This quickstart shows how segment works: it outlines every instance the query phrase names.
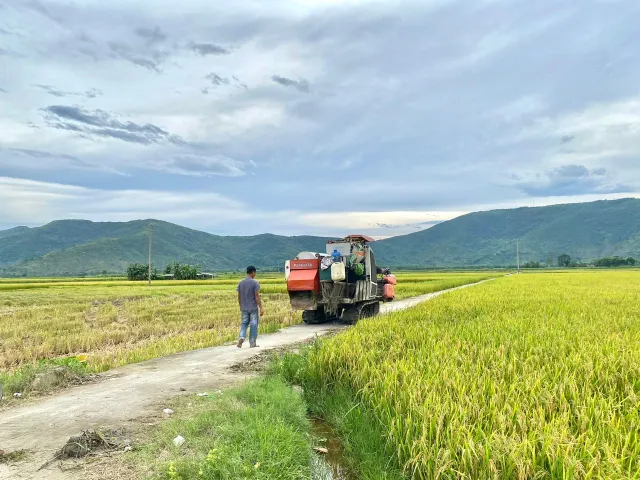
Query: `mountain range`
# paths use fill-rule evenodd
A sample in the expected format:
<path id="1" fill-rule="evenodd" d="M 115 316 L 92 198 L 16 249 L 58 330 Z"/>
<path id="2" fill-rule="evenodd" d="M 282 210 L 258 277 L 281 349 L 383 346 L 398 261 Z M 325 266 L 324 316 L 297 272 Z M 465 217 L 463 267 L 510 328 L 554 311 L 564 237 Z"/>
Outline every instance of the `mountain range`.
<path id="1" fill-rule="evenodd" d="M 378 264 L 395 267 L 435 267 L 442 268 L 516 265 L 516 240 L 519 241 L 521 261 L 554 261 L 557 256 L 565 253 L 578 260 L 587 261 L 606 256 L 640 256 L 640 199 L 627 199 L 470 213 L 414 233 L 378 241 L 373 246 Z M 323 251 L 327 238 L 311 236 L 283 236 L 268 234 L 252 236 L 218 236 L 158 220 L 139 220 L 127 222 L 93 222 L 85 220 L 58 220 L 40 227 L 18 227 L 0 231 L 0 276 L 57 276 L 124 272 L 129 264 L 136 262 L 146 263 L 148 256 L 148 224 L 153 223 L 153 263 L 160 267 L 174 261 L 201 265 L 205 271 L 228 271 L 241 269 L 250 263 L 262 268 L 277 268 L 301 251 Z"/>

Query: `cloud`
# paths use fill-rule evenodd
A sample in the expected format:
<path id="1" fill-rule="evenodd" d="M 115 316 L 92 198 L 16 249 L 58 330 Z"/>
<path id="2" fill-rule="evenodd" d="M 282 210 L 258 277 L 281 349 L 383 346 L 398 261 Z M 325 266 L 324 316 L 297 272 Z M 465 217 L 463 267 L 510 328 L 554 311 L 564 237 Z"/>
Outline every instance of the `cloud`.
<path id="1" fill-rule="evenodd" d="M 422 222 L 401 224 L 397 224 L 377 223 L 371 226 L 383 229 L 396 230 L 402 229 L 421 230 L 432 227 L 442 221 L 428 221 L 426 222 Z"/>
<path id="2" fill-rule="evenodd" d="M 126 173 L 101 162 L 85 160 L 72 155 L 50 151 L 18 148 L 0 148 L 0 156 L 3 165 L 29 170 L 43 172 L 52 171 L 63 169 L 75 169 L 105 172 L 123 176 L 128 176 Z"/>
<path id="3" fill-rule="evenodd" d="M 97 89 L 93 88 L 84 92 L 74 92 L 59 90 L 49 85 L 35 84 L 33 86 L 41 89 L 54 96 L 59 97 L 68 97 L 73 96 L 89 98 L 95 98 L 103 94 L 103 92 Z"/>
<path id="4" fill-rule="evenodd" d="M 109 42 L 108 46 L 114 57 L 122 59 L 132 63 L 133 64 L 158 73 L 161 73 L 161 66 L 170 53 L 163 51 L 152 51 L 150 57 L 136 53 L 130 46 L 117 42 Z"/>
<path id="5" fill-rule="evenodd" d="M 66 130 L 91 136 L 96 136 L 117 139 L 127 142 L 148 145 L 156 143 L 171 143 L 175 145 L 185 145 L 185 141 L 177 135 L 172 134 L 153 124 L 138 124 L 130 121 L 122 122 L 110 113 L 100 110 L 89 111 L 79 107 L 71 106 L 53 105 L 40 110 L 47 126 L 58 129 Z"/>
<path id="6" fill-rule="evenodd" d="M 233 75 L 232 78 L 235 84 L 236 88 L 242 88 L 246 90 L 248 90 L 248 86 L 240 81 L 237 76 Z"/>
<path id="7" fill-rule="evenodd" d="M 271 77 L 272 81 L 286 87 L 296 88 L 295 89 L 302 93 L 310 93 L 310 87 L 309 82 L 303 79 L 297 81 L 281 76 L 275 75 Z"/>
<path id="8" fill-rule="evenodd" d="M 223 77 L 214 72 L 206 74 L 205 79 L 209 81 L 213 87 L 227 86 L 232 84 L 237 88 L 242 88 L 248 90 L 247 85 L 240 82 L 240 81 L 236 76 L 232 76 L 231 79 L 227 77 Z M 203 87 L 201 90 L 203 94 L 208 94 L 210 90 L 210 87 Z"/>
<path id="9" fill-rule="evenodd" d="M 231 82 L 228 78 L 224 78 L 213 72 L 204 77 L 208 80 L 214 85 L 220 86 L 221 85 L 227 85 Z"/>
<path id="10" fill-rule="evenodd" d="M 207 43 L 202 43 L 190 42 L 187 47 L 201 56 L 214 55 L 226 55 L 231 54 L 229 50 L 221 46 L 215 44 Z"/>
<path id="11" fill-rule="evenodd" d="M 0 87 L 0 92 L 4 93 L 8 93 L 7 90 L 4 89 Z"/>
<path id="12" fill-rule="evenodd" d="M 231 220 L 242 220 L 250 216 L 245 206 L 241 203 L 213 192 L 175 192 L 164 190 L 118 189 L 111 190 L 87 188 L 73 185 L 37 181 L 8 177 L 0 177 L 0 204 L 6 207 L 0 211 L 0 225 L 24 224 L 31 225 L 39 225 L 62 218 L 101 221 L 125 221 L 148 218 L 155 218 L 171 221 L 178 221 L 187 226 L 198 226 L 210 229 L 215 228 Z"/>
<path id="13" fill-rule="evenodd" d="M 214 233 L 250 235 L 266 231 L 274 233 L 295 235 L 301 233 L 338 237 L 354 231 L 379 238 L 416 232 L 412 223 L 445 221 L 472 211 L 523 206 L 520 202 L 506 202 L 489 205 L 470 205 L 457 211 L 333 211 L 306 213 L 296 210 L 277 210 L 234 200 L 228 196 L 208 191 L 172 191 L 168 189 L 95 189 L 60 183 L 34 181 L 25 179 L 0 176 L 0 204 L 7 207 L 0 210 L 0 226 L 39 225 L 61 218 L 87 219 L 95 221 L 125 221 L 148 218 L 155 218 Z M 566 203 L 619 198 L 621 195 L 588 195 L 563 199 Z M 558 203 L 558 198 L 546 198 L 536 202 L 537 206 L 548 205 Z M 256 230 L 261 221 L 269 227 Z M 624 195 L 639 198 L 640 194 Z"/>
<path id="14" fill-rule="evenodd" d="M 496 108 L 487 115 L 488 118 L 509 123 L 522 121 L 523 119 L 536 118 L 549 107 L 541 98 L 529 95 L 524 96 L 507 102 L 507 103 Z"/>
<path id="15" fill-rule="evenodd" d="M 246 175 L 249 168 L 255 166 L 255 163 L 247 162 L 243 162 L 221 155 L 214 155 L 206 156 L 190 154 L 175 155 L 167 159 L 155 159 L 147 163 L 148 167 L 167 172 L 189 176 L 209 177 L 214 176 L 239 177 Z"/>
<path id="16" fill-rule="evenodd" d="M 325 212 L 304 214 L 300 214 L 300 222 L 307 226 L 318 227 L 324 226 L 328 231 L 353 230 L 371 230 L 379 232 L 391 230 L 409 232 L 424 228 L 456 217 L 467 212 L 453 211 L 448 212 L 444 211 L 342 211 L 338 212 Z"/>
<path id="17" fill-rule="evenodd" d="M 154 29 L 142 27 L 135 29 L 135 34 L 142 38 L 146 40 L 148 45 L 154 45 L 152 44 L 162 43 L 166 41 L 168 37 L 157 25 Z"/>
<path id="18" fill-rule="evenodd" d="M 297 221 L 300 214 L 339 212 L 344 205 L 356 205 L 372 214 L 361 228 L 377 236 L 404 233 L 432 217 L 408 218 L 383 212 L 461 211 L 505 204 L 515 206 L 542 201 L 539 194 L 560 192 L 554 202 L 573 201 L 562 181 L 597 198 L 624 185 L 640 185 L 640 99 L 637 80 L 640 76 L 640 32 L 630 13 L 640 10 L 637 0 L 617 0 L 616 5 L 598 0 L 529 2 L 440 0 L 383 2 L 372 0 L 335 1 L 303 0 L 184 2 L 177 11 L 171 0 L 123 2 L 86 2 L 40 1 L 35 7 L 26 0 L 1 0 L 0 27 L 15 35 L 0 35 L 2 48 L 12 53 L 1 57 L 5 74 L 0 83 L 10 94 L 0 93 L 0 144 L 7 148 L 59 152 L 92 165 L 104 165 L 132 176 L 115 178 L 65 158 L 39 158 L 2 151 L 0 161 L 0 175 L 18 175 L 44 181 L 142 190 L 149 180 L 161 191 L 214 190 L 230 198 L 240 194 L 248 209 L 282 212 L 294 204 L 297 212 L 265 215 L 249 224 L 227 223 L 226 230 L 251 234 L 272 228 L 291 233 L 321 232 L 324 226 Z M 88 102 L 84 96 L 61 97 L 28 87 L 32 84 L 46 85 L 58 93 L 82 93 L 91 86 L 105 93 Z M 586 167 L 590 175 L 574 178 L 555 170 L 570 165 Z M 299 182 L 314 172 L 321 176 L 301 196 Z M 70 105 L 73 112 L 49 111 L 48 106 Z M 58 167 L 38 170 L 38 164 Z"/>
<path id="19" fill-rule="evenodd" d="M 595 193 L 600 194 L 631 192 L 635 191 L 633 187 L 613 182 L 604 168 L 589 169 L 583 165 L 563 165 L 541 175 L 536 175 L 534 179 L 522 182 L 516 183 L 517 187 L 527 194 L 533 196 L 565 196 L 591 194 Z"/>
<path id="20" fill-rule="evenodd" d="M 63 154 L 54 154 L 56 153 L 27 149 L 7 149 L 7 151 L 22 155 L 28 156 L 34 158 L 44 159 L 59 158 L 76 161 L 78 159 L 74 156 Z"/>
<path id="21" fill-rule="evenodd" d="M 543 116 L 525 127 L 510 140 L 514 143 L 519 143 L 552 140 L 555 145 L 559 143 L 568 148 L 553 151 L 550 155 L 559 161 L 563 158 L 576 159 L 582 158 L 598 161 L 620 157 L 637 155 L 640 151 L 640 95 L 610 102 L 602 102 L 590 105 L 585 108 L 550 116 Z"/>
<path id="22" fill-rule="evenodd" d="M 65 22 L 57 15 L 53 14 L 41 1 L 37 0 L 22 0 L 24 6 L 33 10 L 56 23 L 61 25 Z"/>

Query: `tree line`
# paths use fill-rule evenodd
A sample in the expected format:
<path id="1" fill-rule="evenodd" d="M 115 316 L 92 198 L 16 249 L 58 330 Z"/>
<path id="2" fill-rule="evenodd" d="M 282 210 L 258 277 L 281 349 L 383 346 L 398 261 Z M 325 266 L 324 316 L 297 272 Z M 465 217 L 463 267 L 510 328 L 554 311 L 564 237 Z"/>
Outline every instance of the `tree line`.
<path id="1" fill-rule="evenodd" d="M 171 278 L 177 280 L 196 280 L 201 273 L 201 269 L 200 265 L 194 265 L 182 264 L 177 261 L 166 266 L 162 273 L 156 268 L 152 266 L 151 273 L 151 280 L 162 280 L 166 278 L 165 275 L 171 275 Z M 127 269 L 127 278 L 134 281 L 147 280 L 149 279 L 149 264 L 139 263 L 131 263 Z"/>
<path id="2" fill-rule="evenodd" d="M 556 266 L 564 268 L 595 267 L 604 267 L 608 268 L 615 267 L 633 267 L 640 264 L 638 260 L 633 257 L 628 257 L 626 258 L 617 256 L 609 257 L 604 257 L 587 263 L 574 260 L 567 254 L 563 254 L 557 257 Z M 536 260 L 524 263 L 521 267 L 524 268 L 541 268 L 545 266 Z M 547 264 L 546 267 L 550 267 L 554 265 Z"/>

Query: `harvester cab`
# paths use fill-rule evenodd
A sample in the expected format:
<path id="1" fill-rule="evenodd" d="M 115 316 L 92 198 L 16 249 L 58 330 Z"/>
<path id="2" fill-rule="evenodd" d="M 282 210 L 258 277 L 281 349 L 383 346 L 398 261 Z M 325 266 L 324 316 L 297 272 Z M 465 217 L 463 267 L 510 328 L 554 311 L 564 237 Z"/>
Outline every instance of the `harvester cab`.
<path id="1" fill-rule="evenodd" d="M 285 278 L 292 308 L 303 311 L 303 321 L 308 324 L 316 324 L 340 318 L 347 323 L 355 324 L 359 319 L 374 316 L 380 312 L 380 301 L 392 301 L 395 297 L 395 278 L 388 269 L 382 269 L 376 265 L 374 253 L 369 244 L 375 241 L 371 238 L 363 235 L 351 235 L 339 240 L 327 242 L 325 253 L 302 252 L 294 259 L 285 262 Z"/>

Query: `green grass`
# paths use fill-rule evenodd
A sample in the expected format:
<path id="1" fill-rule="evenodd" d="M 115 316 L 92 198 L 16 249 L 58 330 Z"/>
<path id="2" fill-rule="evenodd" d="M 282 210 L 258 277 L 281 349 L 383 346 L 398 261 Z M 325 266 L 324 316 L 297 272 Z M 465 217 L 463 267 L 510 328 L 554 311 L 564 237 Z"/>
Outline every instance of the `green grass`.
<path id="1" fill-rule="evenodd" d="M 58 367 L 63 367 L 65 374 L 60 380 L 64 383 L 68 383 L 74 379 L 86 375 L 88 371 L 86 364 L 79 361 L 74 357 L 70 358 L 43 359 L 35 363 L 31 363 L 23 365 L 11 371 L 0 371 L 0 381 L 5 395 L 9 396 L 17 392 L 24 393 L 29 391 L 37 375 L 49 371 Z"/>
<path id="2" fill-rule="evenodd" d="M 311 455 L 310 438 L 311 426 L 306 414 L 306 408 L 301 396 L 288 387 L 280 378 L 271 376 L 250 382 L 240 387 L 207 397 L 189 398 L 189 403 L 183 400 L 177 405 L 175 417 L 163 423 L 153 433 L 148 443 L 142 447 L 135 460 L 140 470 L 146 471 L 149 479 L 200 479 L 222 480 L 249 479 L 280 480 L 305 479 L 310 477 L 310 465 Z M 182 447 L 175 447 L 171 441 L 179 434 L 187 440 Z"/>
<path id="3" fill-rule="evenodd" d="M 321 418 L 332 426 L 333 430 L 340 437 L 344 452 L 343 465 L 353 472 L 357 472 L 358 478 L 362 480 L 405 480 L 391 444 L 385 440 L 385 432 L 375 415 L 361 404 L 354 394 L 347 389 L 329 389 L 309 381 L 308 362 L 307 356 L 311 349 L 317 348 L 318 343 L 302 350 L 301 354 L 286 354 L 270 364 L 270 372 L 279 375 L 289 383 L 303 386 L 305 400 L 312 415 Z"/>

